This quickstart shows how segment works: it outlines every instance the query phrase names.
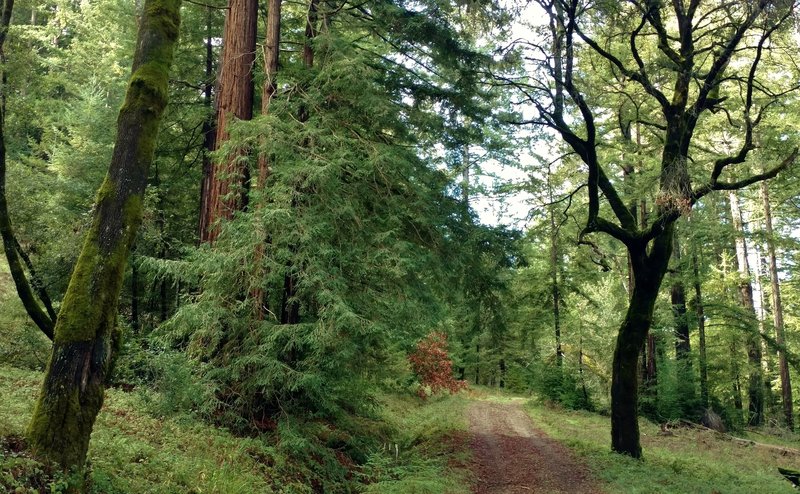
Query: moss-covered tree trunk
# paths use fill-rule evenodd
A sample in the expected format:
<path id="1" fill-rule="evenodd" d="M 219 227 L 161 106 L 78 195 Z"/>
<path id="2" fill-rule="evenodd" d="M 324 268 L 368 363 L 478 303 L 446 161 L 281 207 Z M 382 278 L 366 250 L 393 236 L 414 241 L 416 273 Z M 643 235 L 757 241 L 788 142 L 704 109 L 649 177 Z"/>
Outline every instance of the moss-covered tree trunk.
<path id="1" fill-rule="evenodd" d="M 152 160 L 160 121 L 167 102 L 168 76 L 179 31 L 179 9 L 181 0 L 146 0 L 141 21 L 131 77 L 125 101 L 118 117 L 117 138 L 108 174 L 98 192 L 92 226 L 86 238 L 72 276 L 56 323 L 53 350 L 28 432 L 31 447 L 36 455 L 56 462 L 65 468 L 81 467 L 85 460 L 92 428 L 103 401 L 105 381 L 118 339 L 116 327 L 117 307 L 126 263 L 137 228 L 141 222 L 143 198 L 149 166 Z"/>

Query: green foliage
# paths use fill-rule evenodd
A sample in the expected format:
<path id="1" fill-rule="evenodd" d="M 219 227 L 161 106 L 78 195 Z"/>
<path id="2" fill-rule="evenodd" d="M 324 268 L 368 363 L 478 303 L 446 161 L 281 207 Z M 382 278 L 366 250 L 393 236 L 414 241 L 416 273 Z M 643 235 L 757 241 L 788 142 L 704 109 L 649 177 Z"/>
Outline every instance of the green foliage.
<path id="1" fill-rule="evenodd" d="M 533 390 L 540 396 L 553 403 L 557 403 L 567 409 L 576 410 L 593 410 L 594 408 L 587 390 L 585 383 L 581 383 L 572 370 L 551 362 L 546 361 L 536 366 Z"/>
<path id="2" fill-rule="evenodd" d="M 249 440 L 235 438 L 229 434 L 185 417 L 156 419 L 144 412 L 150 405 L 139 394 L 110 389 L 107 393 L 104 412 L 99 417 L 90 448 L 87 493 L 174 493 L 199 492 L 234 493 L 272 492 L 266 481 L 271 475 L 266 458 L 257 453 L 264 447 Z M 41 377 L 39 373 L 3 367 L 0 371 L 0 392 L 6 399 L 0 411 L 0 437 L 20 436 L 30 416 Z M 0 478 L 10 475 L 19 482 L 19 475 L 36 474 L 38 480 L 60 483 L 61 476 L 47 477 L 47 467 L 18 455 L 15 459 L 8 456 L 0 456 Z"/>
<path id="3" fill-rule="evenodd" d="M 211 364 L 200 370 L 218 391 L 218 420 L 238 431 L 258 431 L 259 424 L 282 411 L 333 418 L 345 412 L 371 409 L 373 384 L 389 375 L 383 364 L 389 352 L 406 351 L 415 339 L 438 325 L 448 312 L 438 295 L 447 290 L 442 256 L 454 242 L 443 228 L 457 203 L 446 195 L 447 177 L 420 159 L 403 115 L 409 108 L 381 84 L 375 53 L 358 50 L 350 32 L 321 34 L 315 41 L 317 63 L 312 73 L 301 72 L 296 82 L 305 85 L 302 93 L 273 101 L 269 114 L 231 127 L 231 143 L 219 152 L 227 157 L 236 149 L 269 156 L 273 169 L 265 186 L 251 189 L 249 209 L 222 226 L 222 234 L 213 246 L 193 250 L 186 263 L 152 263 L 168 276 L 188 285 L 198 283 L 202 293 L 192 296 L 164 327 L 163 340 L 177 348 L 185 348 L 191 357 Z M 285 314 L 296 305 L 300 320 L 288 325 Z M 301 110 L 309 112 L 307 122 L 294 118 Z M 287 66 L 287 84 L 295 73 Z M 265 307 L 263 320 L 255 315 Z"/>
<path id="4" fill-rule="evenodd" d="M 0 332 L 0 365 L 4 365 L 33 370 L 40 370 L 45 367 L 51 346 L 49 341 L 42 333 L 30 320 L 13 292 L 3 294 L 2 281 L 0 281 L 0 325 L 4 330 Z M 10 280 L 7 289 L 13 290 Z M 5 275 L 1 272 L 0 279 Z"/>
<path id="5" fill-rule="evenodd" d="M 74 491 L 75 487 L 82 488 L 83 480 L 78 474 L 67 475 L 61 470 L 53 465 L 45 464 L 31 457 L 25 450 L 25 442 L 23 438 L 15 436 L 0 436 L 0 478 L 0 487 L 9 493 L 20 494 L 66 494 Z"/>

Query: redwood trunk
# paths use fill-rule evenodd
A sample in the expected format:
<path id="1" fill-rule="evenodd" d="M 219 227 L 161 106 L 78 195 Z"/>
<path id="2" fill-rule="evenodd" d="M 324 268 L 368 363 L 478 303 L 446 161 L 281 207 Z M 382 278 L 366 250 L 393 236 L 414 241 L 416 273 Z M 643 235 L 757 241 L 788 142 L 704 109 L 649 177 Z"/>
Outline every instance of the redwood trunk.
<path id="1" fill-rule="evenodd" d="M 211 112 L 213 81 L 213 9 L 209 6 L 207 10 L 205 48 L 206 52 L 205 65 L 205 75 L 203 104 L 208 112 L 202 128 L 204 139 L 204 151 L 202 165 L 202 175 L 200 197 L 200 213 L 198 238 L 202 241 L 206 241 L 210 227 L 211 197 L 211 191 L 213 186 L 214 168 L 210 153 L 214 152 L 214 141 L 215 137 L 214 118 Z"/>
<path id="2" fill-rule="evenodd" d="M 105 380 L 120 338 L 116 326 L 118 301 L 129 252 L 142 216 L 143 199 L 149 167 L 152 161 L 160 120 L 167 102 L 169 71 L 179 31 L 179 0 L 146 0 L 143 17 L 141 21 L 131 77 L 125 101 L 118 118 L 117 139 L 108 173 L 99 191 L 92 224 L 72 275 L 55 328 L 54 345 L 39 398 L 36 404 L 28 433 L 32 450 L 35 454 L 60 464 L 64 468 L 83 467 L 94 422 L 103 402 Z"/>
<path id="3" fill-rule="evenodd" d="M 269 0 L 267 19 L 266 37 L 263 46 L 265 79 L 263 84 L 261 98 L 261 115 L 268 115 L 271 101 L 277 90 L 277 75 L 280 51 L 280 36 L 281 0 Z M 251 291 L 251 296 L 255 306 L 255 317 L 260 320 L 264 319 L 268 304 L 266 292 L 263 287 L 264 270 L 262 266 L 265 248 L 264 244 L 258 244 L 254 256 L 256 288 Z M 262 151 L 258 157 L 258 179 L 256 185 L 259 189 L 263 189 L 270 174 L 272 164 L 268 152 Z M 263 136 L 261 145 L 266 148 L 269 136 Z M 268 242 L 266 232 L 263 232 L 264 242 Z"/>
<path id="4" fill-rule="evenodd" d="M 264 66 L 265 78 L 262 89 L 261 112 L 263 116 L 268 114 L 271 101 L 277 90 L 277 76 L 279 63 L 280 45 L 280 25 L 282 0 L 269 0 L 268 7 L 266 34 L 263 48 L 264 52 Z M 269 156 L 263 152 L 259 157 L 259 186 L 263 187 L 270 172 Z"/>
<path id="5" fill-rule="evenodd" d="M 298 279 L 293 267 L 290 263 L 284 276 L 284 287 L 281 306 L 281 323 L 286 324 L 297 324 L 300 319 L 300 305 L 297 299 L 297 291 Z M 319 11 L 319 0 L 310 0 L 305 27 L 305 40 L 303 48 L 303 60 L 304 68 L 310 72 L 314 65 L 314 53 L 313 42 L 318 33 Z M 299 111 L 298 120 L 303 123 L 307 122 L 309 118 L 309 111 L 307 105 L 302 104 Z M 307 146 L 309 142 L 303 142 L 303 146 Z M 295 248 L 291 247 L 294 253 Z"/>
<path id="6" fill-rule="evenodd" d="M 219 71 L 216 122 L 216 131 L 213 149 L 218 150 L 229 139 L 228 124 L 234 120 L 251 120 L 253 113 L 254 86 L 253 81 L 253 66 L 255 59 L 258 1 L 254 0 L 230 0 L 223 36 L 223 47 Z M 231 219 L 235 211 L 242 209 L 246 204 L 246 191 L 249 180 L 249 169 L 237 159 L 238 153 L 232 153 L 228 157 L 218 160 L 213 166 L 208 180 L 207 197 L 203 198 L 200 223 L 207 226 L 201 233 L 201 242 L 213 242 L 219 234 L 219 221 L 223 219 Z"/>

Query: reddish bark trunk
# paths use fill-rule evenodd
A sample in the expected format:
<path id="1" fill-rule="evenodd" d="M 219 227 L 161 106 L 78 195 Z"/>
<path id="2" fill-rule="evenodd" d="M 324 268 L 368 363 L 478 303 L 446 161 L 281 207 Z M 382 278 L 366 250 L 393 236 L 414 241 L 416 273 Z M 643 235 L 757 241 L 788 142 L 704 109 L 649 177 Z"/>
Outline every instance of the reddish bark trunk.
<path id="1" fill-rule="evenodd" d="M 223 37 L 223 48 L 219 72 L 216 120 L 217 126 L 213 149 L 218 150 L 229 138 L 228 124 L 235 119 L 248 120 L 252 119 L 254 90 L 253 75 L 253 66 L 255 58 L 258 0 L 230 0 Z M 213 242 L 219 234 L 218 220 L 232 218 L 235 211 L 239 210 L 246 206 L 249 171 L 247 167 L 239 162 L 237 152 L 215 163 L 211 170 L 207 195 L 201 201 L 201 224 L 207 227 L 201 232 L 201 242 Z"/>

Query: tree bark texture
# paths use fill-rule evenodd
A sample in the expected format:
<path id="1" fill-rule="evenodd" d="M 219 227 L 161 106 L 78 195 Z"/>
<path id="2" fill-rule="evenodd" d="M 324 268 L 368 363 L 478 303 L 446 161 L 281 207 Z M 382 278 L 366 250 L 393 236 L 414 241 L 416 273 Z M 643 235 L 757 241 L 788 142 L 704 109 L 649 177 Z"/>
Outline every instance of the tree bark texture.
<path id="1" fill-rule="evenodd" d="M 250 120 L 253 114 L 253 100 L 254 94 L 253 67 L 255 58 L 258 6 L 257 0 L 230 0 L 223 36 L 223 46 L 219 72 L 217 97 L 215 151 L 229 140 L 228 124 L 235 119 Z M 249 168 L 243 164 L 236 152 L 231 155 L 218 160 L 211 169 L 206 197 L 201 199 L 201 225 L 208 226 L 201 233 L 201 242 L 213 242 L 219 234 L 219 221 L 223 219 L 231 219 L 235 211 L 242 209 L 246 203 Z"/>
<path id="2" fill-rule="evenodd" d="M 281 304 L 281 315 L 280 319 L 282 324 L 297 324 L 300 320 L 300 305 L 297 295 L 298 278 L 293 265 L 289 264 L 284 277 L 284 287 Z M 314 66 L 314 50 L 313 43 L 319 31 L 319 8 L 320 0 L 310 0 L 305 27 L 305 37 L 303 49 L 303 66 L 309 73 Z M 298 120 L 303 123 L 307 122 L 310 116 L 307 105 L 303 104 L 299 109 Z M 309 142 L 305 141 L 302 146 L 307 146 Z M 292 252 L 296 249 L 291 246 Z"/>
<path id="3" fill-rule="evenodd" d="M 561 293 L 559 281 L 560 261 L 559 263 L 560 256 L 558 238 L 558 227 L 556 223 L 554 201 L 555 201 L 553 188 L 552 186 L 550 170 L 548 168 L 548 189 L 549 201 L 551 205 L 549 209 L 550 235 L 550 265 L 551 287 L 553 319 L 553 325 L 555 340 L 555 349 L 557 366 L 561 367 L 563 363 L 563 355 L 561 337 Z"/>
<path id="4" fill-rule="evenodd" d="M 676 271 L 674 279 L 670 289 L 672 309 L 674 318 L 676 342 L 675 343 L 676 357 L 680 360 L 688 360 L 691 348 L 689 326 L 687 318 L 686 301 L 686 294 L 684 284 L 681 278 L 681 258 L 680 247 L 677 234 L 674 237 L 673 256 Z"/>
<path id="5" fill-rule="evenodd" d="M 792 389 L 788 363 L 786 358 L 783 311 L 779 278 L 778 274 L 776 250 L 775 246 L 771 207 L 768 187 L 765 181 L 761 185 L 764 214 L 764 221 L 767 240 L 768 257 L 771 287 L 773 319 L 776 332 L 776 341 L 780 347 L 779 352 L 779 371 L 780 375 L 782 403 L 786 425 L 792 431 L 794 427 Z"/>
<path id="6" fill-rule="evenodd" d="M 262 86 L 261 103 L 261 115 L 268 115 L 271 101 L 277 90 L 277 79 L 280 51 L 280 25 L 282 0 L 269 0 L 266 25 L 266 35 L 263 46 L 263 56 L 265 79 Z M 264 277 L 263 261 L 265 245 L 261 242 L 256 248 L 254 259 L 255 270 L 254 277 L 258 287 L 252 290 L 250 296 L 254 302 L 255 316 L 258 320 L 263 320 L 266 315 L 268 302 L 266 292 L 261 283 Z M 265 189 L 267 180 L 271 172 L 272 161 L 268 152 L 260 152 L 258 158 L 258 179 L 255 186 L 261 190 Z M 269 136 L 261 136 L 262 147 L 266 149 Z M 264 243 L 268 242 L 267 232 L 263 232 Z"/>
<path id="7" fill-rule="evenodd" d="M 54 461 L 66 469 L 83 466 L 93 425 L 103 402 L 105 382 L 119 338 L 116 326 L 118 301 L 129 252 L 142 217 L 143 199 L 149 167 L 152 161 L 160 122 L 167 103 L 169 71 L 178 37 L 180 0 L 146 0 L 139 30 L 131 77 L 126 96 L 117 121 L 117 138 L 108 173 L 98 192 L 93 220 L 72 275 L 55 328 L 54 345 L 41 390 L 28 431 L 30 445 L 35 455 Z"/>
<path id="8" fill-rule="evenodd" d="M 265 80 L 262 88 L 261 115 L 268 115 L 271 101 L 277 90 L 277 78 L 280 50 L 280 27 L 282 0 L 268 0 L 268 7 L 266 27 L 266 35 L 263 47 Z M 263 153 L 259 156 L 259 172 L 258 183 L 259 187 L 263 187 L 270 173 L 270 162 L 267 154 Z"/>

